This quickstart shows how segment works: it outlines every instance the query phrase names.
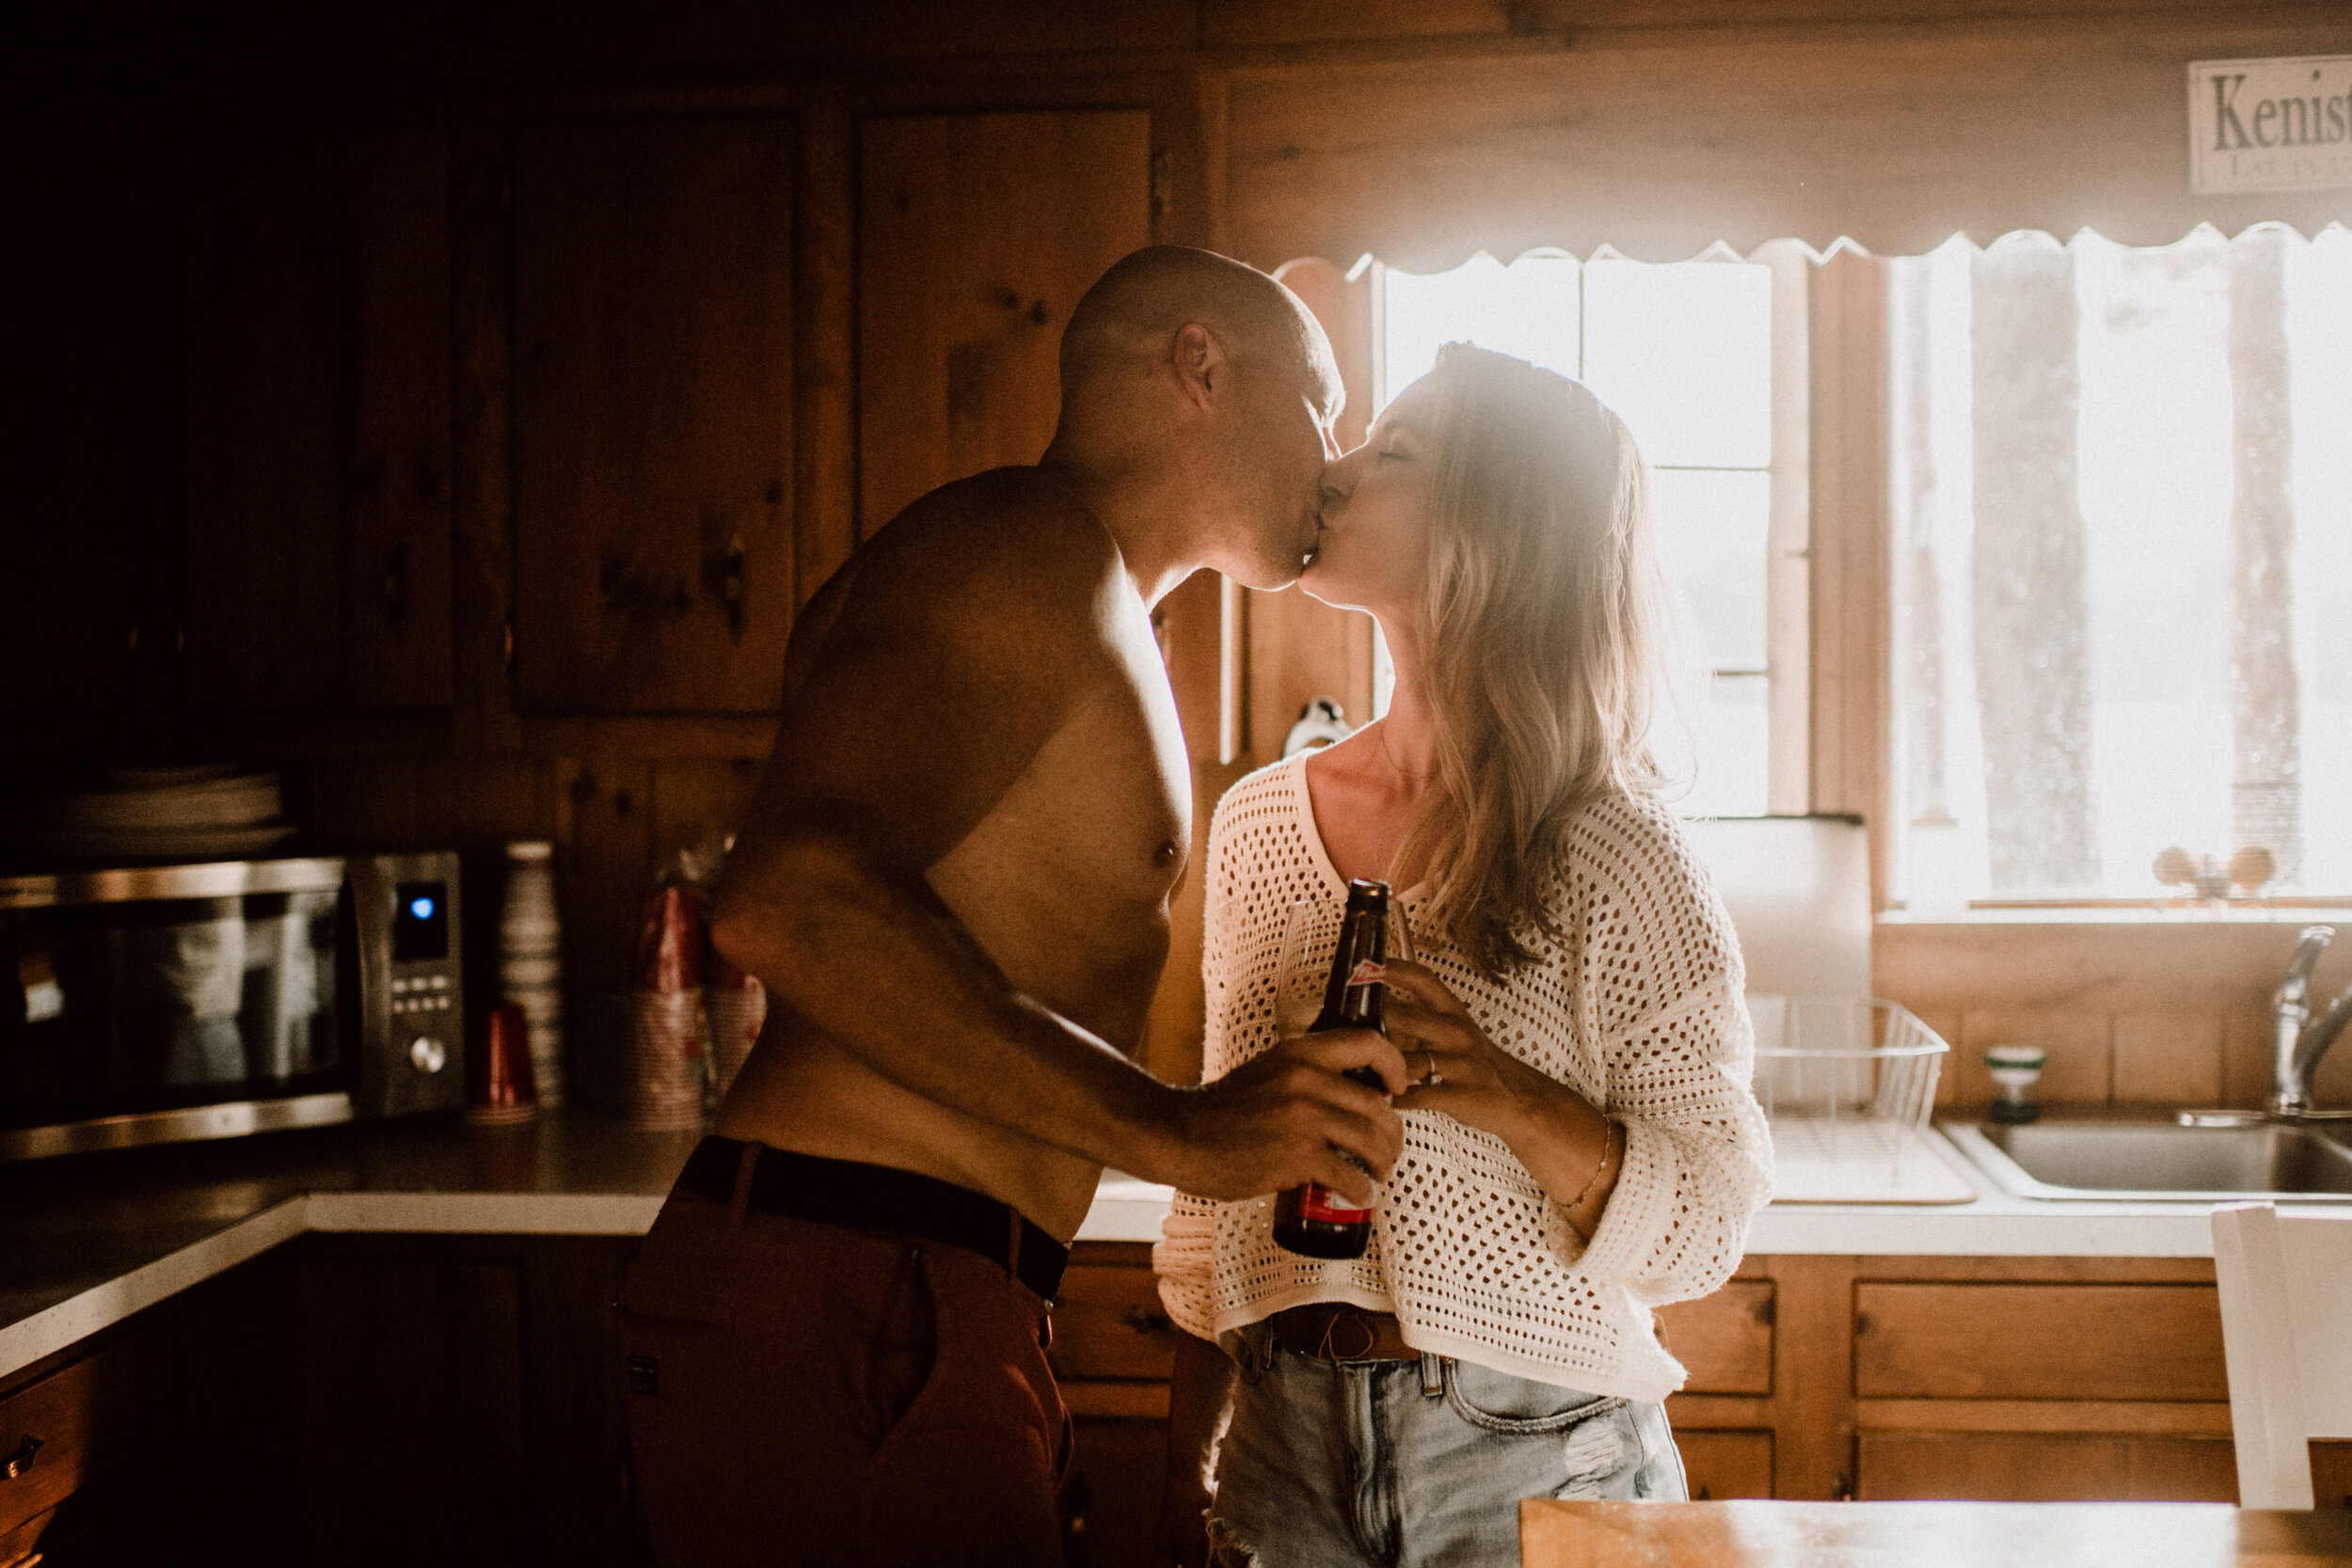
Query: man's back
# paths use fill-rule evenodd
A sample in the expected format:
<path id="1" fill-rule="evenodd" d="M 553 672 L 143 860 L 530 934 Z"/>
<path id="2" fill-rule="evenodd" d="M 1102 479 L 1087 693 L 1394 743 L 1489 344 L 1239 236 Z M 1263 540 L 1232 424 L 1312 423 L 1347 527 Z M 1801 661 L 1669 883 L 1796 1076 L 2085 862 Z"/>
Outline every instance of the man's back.
<path id="1" fill-rule="evenodd" d="M 1183 738 L 1146 609 L 1113 542 L 1090 514 L 1036 468 L 989 472 L 933 492 L 878 534 L 811 602 L 787 659 L 783 736 L 755 823 L 882 790 L 927 796 L 897 800 L 881 825 L 948 913 L 1014 989 L 1131 1055 L 1167 951 L 1168 904 L 1189 839 L 1190 788 Z M 1075 1231 L 1101 1167 L 939 1102 L 885 1076 L 803 1018 L 780 1008 L 724 1107 L 716 1131 L 772 1147 L 914 1170 L 999 1197 L 1062 1237 Z"/>

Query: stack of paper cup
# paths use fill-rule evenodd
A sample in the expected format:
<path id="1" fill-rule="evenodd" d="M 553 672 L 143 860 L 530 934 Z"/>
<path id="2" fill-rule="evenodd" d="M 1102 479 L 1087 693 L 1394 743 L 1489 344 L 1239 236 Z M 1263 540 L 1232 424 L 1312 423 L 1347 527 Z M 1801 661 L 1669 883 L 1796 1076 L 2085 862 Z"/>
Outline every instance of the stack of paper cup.
<path id="1" fill-rule="evenodd" d="M 561 928 L 551 872 L 551 845 L 546 841 L 517 841 L 507 844 L 507 879 L 501 926 L 501 974 L 503 1000 L 519 1007 L 523 1013 L 538 1104 L 549 1107 L 562 1103 L 564 1086 L 561 948 Z"/>
<path id="2" fill-rule="evenodd" d="M 702 1122 L 709 1060 L 705 1038 L 701 987 L 703 921 L 691 894 L 682 886 L 665 885 L 648 898 L 641 929 L 632 1054 L 630 1118 L 634 1127 L 655 1131 L 691 1130 Z"/>
<path id="3" fill-rule="evenodd" d="M 713 1105 L 723 1100 L 758 1038 L 767 1012 L 767 999 L 762 982 L 713 953 L 708 990 L 708 1012 L 713 1065 Z"/>

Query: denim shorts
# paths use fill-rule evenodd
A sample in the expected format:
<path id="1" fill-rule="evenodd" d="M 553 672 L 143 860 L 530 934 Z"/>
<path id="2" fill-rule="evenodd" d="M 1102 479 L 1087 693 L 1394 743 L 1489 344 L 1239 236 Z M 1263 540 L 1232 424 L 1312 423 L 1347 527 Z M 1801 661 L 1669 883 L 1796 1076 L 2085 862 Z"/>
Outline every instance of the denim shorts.
<path id="1" fill-rule="evenodd" d="M 1219 1448 L 1210 1527 L 1214 1563 L 1272 1568 L 1515 1567 L 1519 1561 L 1518 1502 L 1526 1497 L 1683 1500 L 1688 1487 L 1661 1405 L 1591 1395 L 1434 1355 L 1412 1361 L 1324 1362 L 1276 1348 L 1264 1323 L 1227 1339 L 1238 1361 L 1231 1423 Z"/>

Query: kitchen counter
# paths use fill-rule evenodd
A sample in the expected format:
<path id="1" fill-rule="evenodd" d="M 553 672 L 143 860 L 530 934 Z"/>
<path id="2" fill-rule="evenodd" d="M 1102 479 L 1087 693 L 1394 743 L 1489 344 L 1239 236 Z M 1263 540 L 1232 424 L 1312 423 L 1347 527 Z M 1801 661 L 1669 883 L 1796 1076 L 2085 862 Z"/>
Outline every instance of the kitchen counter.
<path id="1" fill-rule="evenodd" d="M 570 1110 L 522 1129 L 476 1129 L 451 1116 L 86 1156 L 0 1168 L 0 1377 L 40 1359 L 305 1232 L 636 1235 L 647 1229 L 697 1133 L 640 1133 L 616 1118 Z M 1938 1138 L 1939 1153 L 1968 1175 L 1980 1195 L 1974 1202 L 1938 1206 L 1774 1204 L 1755 1219 L 1747 1245 L 1752 1254 L 2148 1257 L 2209 1257 L 2207 1209 L 2196 1203 L 2044 1203 L 2007 1196 Z M 1077 1237 L 1082 1241 L 1156 1241 L 1169 1189 L 1111 1173 Z"/>

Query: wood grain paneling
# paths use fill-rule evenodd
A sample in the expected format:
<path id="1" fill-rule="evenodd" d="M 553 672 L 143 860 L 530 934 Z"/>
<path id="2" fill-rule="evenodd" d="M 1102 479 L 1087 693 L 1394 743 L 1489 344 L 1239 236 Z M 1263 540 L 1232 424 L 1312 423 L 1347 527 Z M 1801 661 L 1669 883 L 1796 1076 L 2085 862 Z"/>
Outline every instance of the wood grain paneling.
<path id="1" fill-rule="evenodd" d="M 358 139 L 350 155 L 352 290 L 351 426 L 345 484 L 344 637 L 350 641 L 351 701 L 364 706 L 446 707 L 453 700 L 451 545 L 452 522 L 450 146 L 442 133 L 379 134 Z"/>
<path id="2" fill-rule="evenodd" d="M 1761 1279 L 1734 1279 L 1708 1296 L 1658 1308 L 1669 1352 L 1684 1364 L 1689 1375 L 1683 1390 L 1690 1393 L 1762 1395 L 1772 1393 L 1774 1296 L 1772 1282 Z"/>
<path id="3" fill-rule="evenodd" d="M 303 1446 L 292 1503 L 303 1521 L 308 1560 L 507 1562 L 524 1555 L 526 1480 L 518 1270 L 512 1263 L 438 1258 L 390 1244 L 381 1257 L 309 1260 L 301 1270 Z M 407 1484 L 388 1489 L 381 1477 L 405 1474 Z"/>
<path id="4" fill-rule="evenodd" d="M 23 1473 L 0 1484 L 0 1531 L 6 1531 L 51 1509 L 94 1477 L 130 1458 L 137 1444 L 137 1414 L 132 1346 L 119 1341 L 0 1399 L 0 1460 L 18 1455 L 29 1438 L 38 1448 Z"/>
<path id="5" fill-rule="evenodd" d="M 1981 1104 L 1992 1099 L 1994 1091 L 1982 1059 L 1985 1049 L 2002 1043 L 2031 1044 L 2044 1049 L 2047 1058 L 2037 1092 L 2043 1103 L 2102 1105 L 2112 1096 L 2112 1019 L 2107 1013 L 2049 1008 L 1987 1007 L 1963 1011 L 1960 1037 L 1950 1042 L 1955 1048 L 1960 1098 L 1963 1103 Z"/>
<path id="6" fill-rule="evenodd" d="M 2132 1009 L 2115 1014 L 2112 1032 L 2113 1098 L 2116 1101 L 2174 1106 L 2220 1104 L 2223 1019 L 2217 1012 Z"/>
<path id="7" fill-rule="evenodd" d="M 1772 1497 L 1773 1434 L 1769 1431 L 1685 1431 L 1675 1433 L 1691 1501 Z"/>
<path id="8" fill-rule="evenodd" d="M 1158 1521 L 1167 1439 L 1165 1419 L 1078 1418 L 1074 1424 L 1071 1473 L 1063 1493 L 1066 1568 L 1119 1568 L 1150 1560 L 1150 1544 Z"/>
<path id="9" fill-rule="evenodd" d="M 343 577 L 337 522 L 342 269 L 339 149 L 320 136 L 270 145 L 206 144 L 190 150 L 188 180 L 185 487 L 188 575 L 187 640 L 193 693 L 206 704 L 312 707 L 337 694 L 340 642 L 337 610 Z"/>
<path id="10" fill-rule="evenodd" d="M 2006 1501 L 2121 1500 L 2234 1502 L 2236 1496 L 2233 1449 L 2228 1440 L 2043 1433 L 1926 1433 L 1865 1432 L 1858 1441 L 1858 1497 L 1864 1500 L 1962 1498 Z"/>
<path id="11" fill-rule="evenodd" d="M 750 116 L 539 125 L 518 134 L 515 153 L 516 338 L 516 692 L 523 707 L 563 712 L 756 712 L 771 709 L 796 602 L 792 495 L 793 129 L 783 117 Z"/>
<path id="12" fill-rule="evenodd" d="M 1151 242 L 1151 124 L 1144 110 L 870 119 L 860 127 L 859 339 L 860 527 L 868 537 L 910 502 L 941 483 L 996 467 L 1035 462 L 1051 439 L 1059 407 L 1057 359 L 1060 336 L 1078 299 L 1113 261 Z"/>
<path id="13" fill-rule="evenodd" d="M 1887 832 L 1890 691 L 1885 652 L 1889 638 L 1886 391 L 1886 267 L 1879 259 L 1844 249 L 1813 269 L 1808 308 L 1810 558 L 1810 810 L 1861 816 L 1869 827 L 1872 908 L 1885 908 L 1890 839 Z"/>
<path id="14" fill-rule="evenodd" d="M 1073 1264 L 1066 1270 L 1054 1314 L 1054 1338 L 1047 1356 L 1058 1378 L 1165 1379 L 1171 1375 L 1178 1335 L 1159 1300 L 1156 1276 L 1148 1266 Z"/>
<path id="15" fill-rule="evenodd" d="M 1854 1389 L 1849 1323 L 1853 1309 L 1855 1259 L 1851 1258 L 1783 1256 L 1753 1261 L 1773 1281 L 1776 1325 L 1773 1409 L 1773 1497 L 1827 1500 L 1852 1494 L 1852 1403 Z"/>
<path id="16" fill-rule="evenodd" d="M 1505 259 L 1540 245 L 1586 253 L 1603 242 L 1647 260 L 1681 260 L 1720 238 L 1742 251 L 1787 235 L 1823 248 L 1849 233 L 1880 254 L 1921 254 L 1958 230 L 1986 241 L 2020 227 L 2070 234 L 2085 224 L 2130 244 L 2169 244 L 2203 220 L 2231 232 L 2272 217 L 2312 231 L 2344 214 L 2340 192 L 2198 198 L 2185 191 L 2184 66 L 2198 58 L 2345 53 L 2352 25 L 2320 8 L 2098 17 L 1961 18 L 1934 27 L 1748 26 L 1683 33 L 1635 24 L 1613 34 L 1581 5 L 1557 11 L 1551 47 L 1357 61 L 1289 59 L 1236 71 L 1232 90 L 1230 230 L 1236 255 L 1269 266 L 1297 256 L 1352 257 L 1369 251 L 1418 272 L 1442 269 L 1482 246 Z M 1842 13 L 1854 21 L 1916 13 L 1853 7 Z"/>
<path id="17" fill-rule="evenodd" d="M 2217 1292 L 2196 1285 L 2060 1285 L 1864 1283 L 1856 1286 L 1852 1390 L 1859 1396 L 1904 1398 L 2207 1401 L 2227 1399 Z"/>

